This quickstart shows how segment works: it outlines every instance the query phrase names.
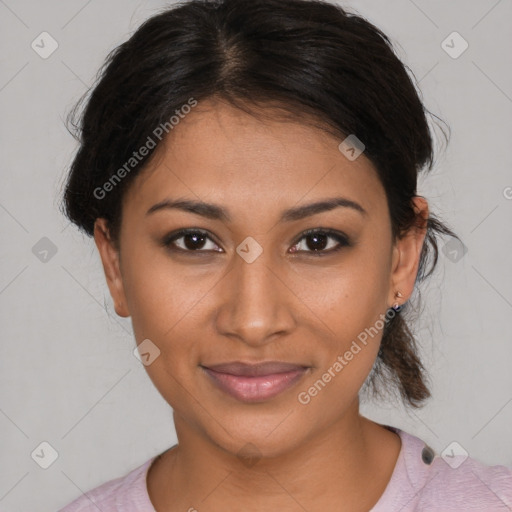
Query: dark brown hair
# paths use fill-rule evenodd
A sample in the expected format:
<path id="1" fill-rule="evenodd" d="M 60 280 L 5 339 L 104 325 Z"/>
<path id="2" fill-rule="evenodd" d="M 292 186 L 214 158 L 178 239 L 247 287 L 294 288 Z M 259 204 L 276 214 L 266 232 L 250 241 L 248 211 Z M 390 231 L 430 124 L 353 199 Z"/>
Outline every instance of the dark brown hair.
<path id="1" fill-rule="evenodd" d="M 111 52 L 98 73 L 97 82 L 77 104 L 68 118 L 70 130 L 80 143 L 69 173 L 63 198 L 63 211 L 69 219 L 91 237 L 97 217 L 107 218 L 113 240 L 117 242 L 122 215 L 122 197 L 133 179 L 146 167 L 159 145 L 157 126 L 172 134 L 172 119 L 192 98 L 197 102 L 215 97 L 255 115 L 258 106 L 278 105 L 290 118 L 300 118 L 339 137 L 340 142 L 352 133 L 365 144 L 364 154 L 374 165 L 386 192 L 394 240 L 421 221 L 413 210 L 411 200 L 416 194 L 418 172 L 433 167 L 433 142 L 423 104 L 405 66 L 396 55 L 388 37 L 361 16 L 336 5 L 321 0 L 192 0 L 173 5 L 145 21 L 129 39 Z M 386 323 L 379 355 L 367 383 L 369 388 L 380 393 L 377 378 L 394 385 L 407 404 L 417 407 L 429 396 L 425 371 L 418 357 L 414 336 L 403 317 L 412 305 L 406 303 L 400 312 Z M 438 260 L 437 234 L 458 237 L 430 213 L 416 282 L 431 275 Z M 148 145 L 148 137 L 158 143 L 134 163 L 130 160 L 138 149 Z"/>

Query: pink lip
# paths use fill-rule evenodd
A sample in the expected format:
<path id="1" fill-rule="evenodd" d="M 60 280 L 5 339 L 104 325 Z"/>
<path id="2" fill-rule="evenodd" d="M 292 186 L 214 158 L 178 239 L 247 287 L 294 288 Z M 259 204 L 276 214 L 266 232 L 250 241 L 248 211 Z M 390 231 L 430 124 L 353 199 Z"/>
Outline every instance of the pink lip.
<path id="1" fill-rule="evenodd" d="M 245 402 L 261 402 L 274 397 L 293 386 L 305 373 L 309 368 L 288 363 L 272 362 L 249 365 L 244 363 L 236 362 L 202 367 L 217 387 L 231 396 Z"/>

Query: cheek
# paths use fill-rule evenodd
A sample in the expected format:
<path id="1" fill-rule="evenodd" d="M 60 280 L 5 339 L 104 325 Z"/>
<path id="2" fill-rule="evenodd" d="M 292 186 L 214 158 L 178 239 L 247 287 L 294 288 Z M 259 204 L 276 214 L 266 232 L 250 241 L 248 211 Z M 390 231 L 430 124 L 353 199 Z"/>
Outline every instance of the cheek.
<path id="1" fill-rule="evenodd" d="M 386 301 L 388 290 L 389 275 L 386 256 L 373 247 L 361 248 L 346 260 L 346 266 L 333 273 L 321 286 L 322 294 L 311 294 L 309 300 L 312 305 L 316 301 L 319 306 L 316 310 L 326 328 L 327 342 L 317 340 L 323 353 L 322 362 L 315 379 L 321 378 L 326 371 L 325 380 L 329 381 L 328 387 L 356 393 L 358 388 L 364 381 L 371 369 L 376 358 L 381 340 L 387 306 Z"/>
<path id="2" fill-rule="evenodd" d="M 196 285 L 190 283 L 174 268 L 151 255 L 134 251 L 129 258 L 125 258 L 125 295 L 131 315 L 134 334 L 137 344 L 149 339 L 153 345 L 145 345 L 150 347 L 151 361 L 145 367 L 146 372 L 161 395 L 175 410 L 186 410 L 191 407 L 187 391 L 192 387 L 191 372 L 197 364 L 197 353 L 198 347 L 197 338 L 190 328 L 201 292 Z"/>
<path id="3" fill-rule="evenodd" d="M 168 257 L 163 257 L 154 250 L 147 250 L 134 248 L 125 258 L 123 275 L 126 300 L 131 314 L 134 336 L 138 344 L 148 339 L 158 347 L 159 356 L 145 369 L 157 387 L 167 398 L 182 394 L 179 383 L 186 384 L 200 357 L 201 334 L 206 328 L 206 318 L 201 299 L 206 300 L 217 278 L 211 273 L 207 276 L 200 277 L 196 269 L 172 263 Z"/>
<path id="4" fill-rule="evenodd" d="M 137 340 L 154 337 L 156 339 L 161 340 L 171 333 L 179 319 L 186 316 L 200 296 L 198 286 L 199 281 L 184 273 L 179 266 L 171 264 L 170 259 L 165 257 L 164 253 L 158 249 L 144 249 L 140 243 L 139 248 L 135 247 L 127 253 L 123 263 L 123 277 L 126 300 L 131 314 L 133 327 Z"/>
<path id="5" fill-rule="evenodd" d="M 354 272 L 345 279 L 332 280 L 328 295 L 324 297 L 325 304 L 330 304 L 320 313 L 324 325 L 328 326 L 325 337 L 319 335 L 315 341 L 320 363 L 312 375 L 298 391 L 297 400 L 300 404 L 306 406 L 310 414 L 324 416 L 327 409 L 335 416 L 348 407 L 356 397 L 374 365 L 379 348 L 385 319 L 378 288 L 378 273 L 365 271 L 360 276 Z"/>
<path id="6" fill-rule="evenodd" d="M 354 253 L 341 265 L 336 269 L 332 269 L 329 275 L 325 276 L 315 284 L 311 283 L 308 301 L 316 310 L 334 332 L 352 336 L 357 335 L 359 331 L 374 324 L 379 317 L 379 313 L 385 313 L 388 292 L 389 274 L 385 256 L 376 251 L 361 249 Z"/>

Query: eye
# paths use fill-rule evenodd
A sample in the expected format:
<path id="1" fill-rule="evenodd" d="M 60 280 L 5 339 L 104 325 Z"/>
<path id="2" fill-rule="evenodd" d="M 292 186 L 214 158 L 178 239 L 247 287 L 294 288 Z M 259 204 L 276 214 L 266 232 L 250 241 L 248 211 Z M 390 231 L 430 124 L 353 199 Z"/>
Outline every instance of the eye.
<path id="1" fill-rule="evenodd" d="M 339 251 L 342 247 L 351 246 L 348 237 L 336 231 L 330 229 L 318 228 L 305 231 L 294 245 L 290 251 L 294 253 L 301 252 L 309 252 L 315 256 L 322 256 Z M 335 241 L 334 248 L 326 249 L 329 245 L 328 240 L 330 239 Z M 300 245 L 312 250 L 297 249 Z M 302 243 L 302 239 L 307 242 Z"/>
<path id="2" fill-rule="evenodd" d="M 329 229 L 319 228 L 308 230 L 302 233 L 300 237 L 291 248 L 291 253 L 304 252 L 309 252 L 316 256 L 320 256 L 338 251 L 343 247 L 350 246 L 349 239 L 343 234 Z M 215 252 L 224 252 L 219 247 L 206 232 L 198 229 L 184 229 L 176 233 L 169 235 L 162 241 L 163 245 L 171 250 L 182 251 L 192 253 L 208 252 L 212 250 Z M 329 239 L 336 241 L 333 247 L 329 248 Z M 212 243 L 214 248 L 207 249 L 209 239 Z"/>
<path id="3" fill-rule="evenodd" d="M 206 232 L 196 229 L 185 229 L 167 236 L 162 243 L 171 250 L 190 252 L 207 252 L 205 251 L 198 251 L 203 248 L 207 245 L 206 240 L 212 241 Z M 208 249 L 217 252 L 223 252 L 222 250 L 212 249 Z M 183 238 L 183 241 L 179 244 L 175 243 Z M 214 243 L 212 244 L 218 248 L 218 246 Z"/>

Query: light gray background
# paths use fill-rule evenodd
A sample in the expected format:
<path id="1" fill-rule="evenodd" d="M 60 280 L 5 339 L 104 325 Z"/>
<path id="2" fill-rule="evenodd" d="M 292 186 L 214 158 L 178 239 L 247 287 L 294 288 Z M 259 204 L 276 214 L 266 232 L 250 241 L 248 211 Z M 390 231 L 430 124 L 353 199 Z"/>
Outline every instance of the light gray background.
<path id="1" fill-rule="evenodd" d="M 176 442 L 171 410 L 153 386 L 133 352 L 135 345 L 129 320 L 116 317 L 93 241 L 82 236 L 60 216 L 57 206 L 64 175 L 77 146 L 62 124 L 66 113 L 90 84 L 108 52 L 126 39 L 143 21 L 167 3 L 162 1 L 110 0 L 26 1 L 0 0 L 1 68 L 0 81 L 2 176 L 0 195 L 1 252 L 0 291 L 1 322 L 0 391 L 0 510 L 53 512 L 90 488 L 122 475 Z M 448 150 L 439 156 L 433 174 L 422 180 L 419 192 L 428 198 L 432 208 L 460 234 L 469 251 L 455 263 L 442 252 L 436 276 L 423 290 L 424 308 L 417 330 L 425 361 L 431 373 L 433 398 L 421 411 L 407 412 L 396 406 L 363 405 L 362 412 L 375 420 L 398 426 L 424 439 L 439 453 L 455 439 L 474 457 L 488 464 L 512 465 L 512 383 L 511 360 L 512 279 L 511 262 L 512 179 L 510 141 L 512 137 L 511 0 L 399 1 L 360 0 L 344 3 L 366 16 L 394 40 L 399 55 L 418 77 L 426 106 L 447 121 L 453 132 Z M 48 31 L 60 46 L 48 59 L 42 59 L 31 47 L 31 43 L 42 31 Z M 469 49 L 455 60 L 441 48 L 441 42 L 455 30 L 469 42 Z M 59 456 L 48 469 L 42 469 L 30 456 L 43 440 L 52 444 Z M 45 236 L 57 246 L 57 253 L 44 264 L 31 250 Z"/>

